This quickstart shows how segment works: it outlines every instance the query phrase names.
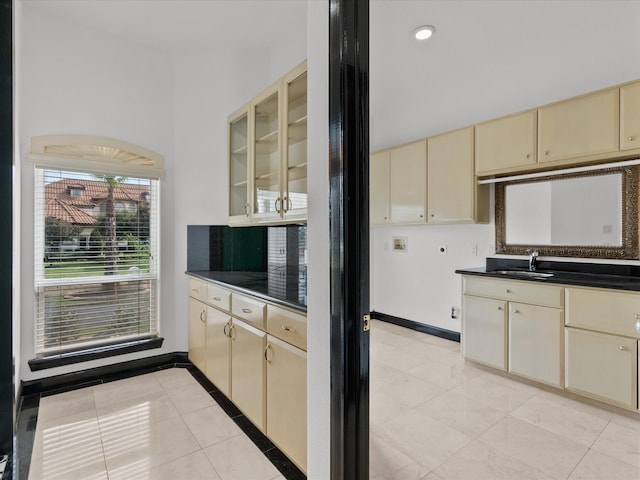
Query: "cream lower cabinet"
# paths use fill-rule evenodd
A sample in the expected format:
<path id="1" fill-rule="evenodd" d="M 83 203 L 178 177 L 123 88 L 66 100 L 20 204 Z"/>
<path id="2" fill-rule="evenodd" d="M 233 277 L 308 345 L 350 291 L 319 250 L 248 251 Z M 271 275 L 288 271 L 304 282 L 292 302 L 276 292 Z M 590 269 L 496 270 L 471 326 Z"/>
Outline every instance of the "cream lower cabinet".
<path id="1" fill-rule="evenodd" d="M 241 321 L 234 319 L 231 329 L 231 399 L 236 405 L 262 432 L 266 432 L 266 372 L 264 356 L 266 345 L 266 333 Z"/>
<path id="2" fill-rule="evenodd" d="M 637 397 L 638 393 L 637 378 L 637 364 L 638 360 L 637 343 L 635 339 L 571 328 L 566 328 L 566 389 L 596 399 L 627 408 L 637 408 Z"/>
<path id="3" fill-rule="evenodd" d="M 267 384 L 267 436 L 293 460 L 303 471 L 307 471 L 307 441 L 306 437 L 307 403 L 307 397 L 306 352 L 268 334 L 265 356 L 267 360 L 266 372 Z"/>
<path id="4" fill-rule="evenodd" d="M 563 347 L 562 339 L 563 319 L 564 289 L 558 285 L 543 285 L 514 280 L 506 280 L 473 276 L 463 276 L 463 305 L 462 346 L 464 358 L 555 386 L 562 387 L 562 369 Z"/>
<path id="5" fill-rule="evenodd" d="M 464 295 L 463 302 L 464 319 L 462 336 L 463 344 L 463 354 L 465 358 L 505 371 L 507 367 L 506 343 L 507 321 L 507 302 L 500 300 Z"/>
<path id="6" fill-rule="evenodd" d="M 561 354 L 563 346 L 564 316 L 563 310 L 559 309 L 513 302 L 509 302 L 508 372 L 557 387 L 563 388 L 563 367 Z"/>
<path id="7" fill-rule="evenodd" d="M 188 358 L 197 368 L 203 372 L 206 370 L 206 335 L 207 307 L 204 303 L 190 296 L 188 309 L 189 327 L 189 345 Z"/>
<path id="8" fill-rule="evenodd" d="M 206 335 L 206 364 L 204 372 L 207 378 L 223 393 L 230 398 L 231 395 L 231 385 L 230 380 L 231 370 L 231 345 L 229 335 L 232 324 L 232 320 L 229 314 L 208 306 L 207 308 Z"/>
<path id="9" fill-rule="evenodd" d="M 274 305 L 259 298 L 229 290 L 219 285 L 190 278 L 189 316 L 189 359 L 225 395 L 302 470 L 306 472 L 307 460 L 306 443 L 307 421 L 306 415 L 307 395 L 306 363 L 307 319 L 304 312 Z"/>

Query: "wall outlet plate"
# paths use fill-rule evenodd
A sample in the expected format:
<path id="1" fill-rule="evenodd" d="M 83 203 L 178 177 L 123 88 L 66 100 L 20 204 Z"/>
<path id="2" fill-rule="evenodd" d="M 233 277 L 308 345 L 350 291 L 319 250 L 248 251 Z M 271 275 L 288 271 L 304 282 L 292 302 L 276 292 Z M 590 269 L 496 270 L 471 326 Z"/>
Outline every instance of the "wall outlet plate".
<path id="1" fill-rule="evenodd" d="M 394 252 L 399 252 L 406 253 L 408 250 L 408 238 L 406 237 L 393 237 L 393 241 L 392 243 Z"/>

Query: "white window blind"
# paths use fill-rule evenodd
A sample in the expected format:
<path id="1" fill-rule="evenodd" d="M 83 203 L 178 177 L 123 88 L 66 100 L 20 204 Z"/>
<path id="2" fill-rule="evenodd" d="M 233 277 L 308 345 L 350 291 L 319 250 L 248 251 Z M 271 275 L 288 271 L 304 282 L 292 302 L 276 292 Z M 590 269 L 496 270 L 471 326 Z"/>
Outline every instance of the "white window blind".
<path id="1" fill-rule="evenodd" d="M 35 347 L 38 357 L 157 336 L 158 332 L 157 314 L 159 269 L 158 258 L 159 189 L 157 180 L 58 170 L 46 168 L 35 168 L 35 286 L 36 290 Z"/>

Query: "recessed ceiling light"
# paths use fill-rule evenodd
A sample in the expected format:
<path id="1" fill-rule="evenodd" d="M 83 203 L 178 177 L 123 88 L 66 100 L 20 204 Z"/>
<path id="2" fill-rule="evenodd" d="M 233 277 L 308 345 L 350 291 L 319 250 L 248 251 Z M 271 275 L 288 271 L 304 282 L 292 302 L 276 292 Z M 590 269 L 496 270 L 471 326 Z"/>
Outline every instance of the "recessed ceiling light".
<path id="1" fill-rule="evenodd" d="M 431 37 L 435 32 L 435 27 L 431 25 L 424 25 L 416 28 L 413 32 L 414 38 L 417 40 L 425 40 Z"/>

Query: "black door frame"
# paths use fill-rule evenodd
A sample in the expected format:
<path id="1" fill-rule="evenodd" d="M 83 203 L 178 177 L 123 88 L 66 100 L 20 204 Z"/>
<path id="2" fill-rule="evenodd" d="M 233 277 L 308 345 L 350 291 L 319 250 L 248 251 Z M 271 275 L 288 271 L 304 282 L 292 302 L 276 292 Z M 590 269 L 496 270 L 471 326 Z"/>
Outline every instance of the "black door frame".
<path id="1" fill-rule="evenodd" d="M 369 41 L 369 0 L 330 0 L 329 39 L 329 139 L 330 183 L 329 199 L 330 228 L 331 369 L 331 480 L 367 480 L 369 476 L 369 334 L 368 330 L 369 298 Z"/>
<path id="2" fill-rule="evenodd" d="M 6 467 L 3 478 L 10 478 L 13 444 L 14 422 L 13 413 L 14 393 L 13 378 L 14 364 L 12 345 L 12 289 L 13 229 L 8 227 L 13 221 L 13 53 L 12 0 L 0 0 L 0 217 L 5 225 L 0 230 L 0 455 L 8 455 L 9 463 Z"/>

